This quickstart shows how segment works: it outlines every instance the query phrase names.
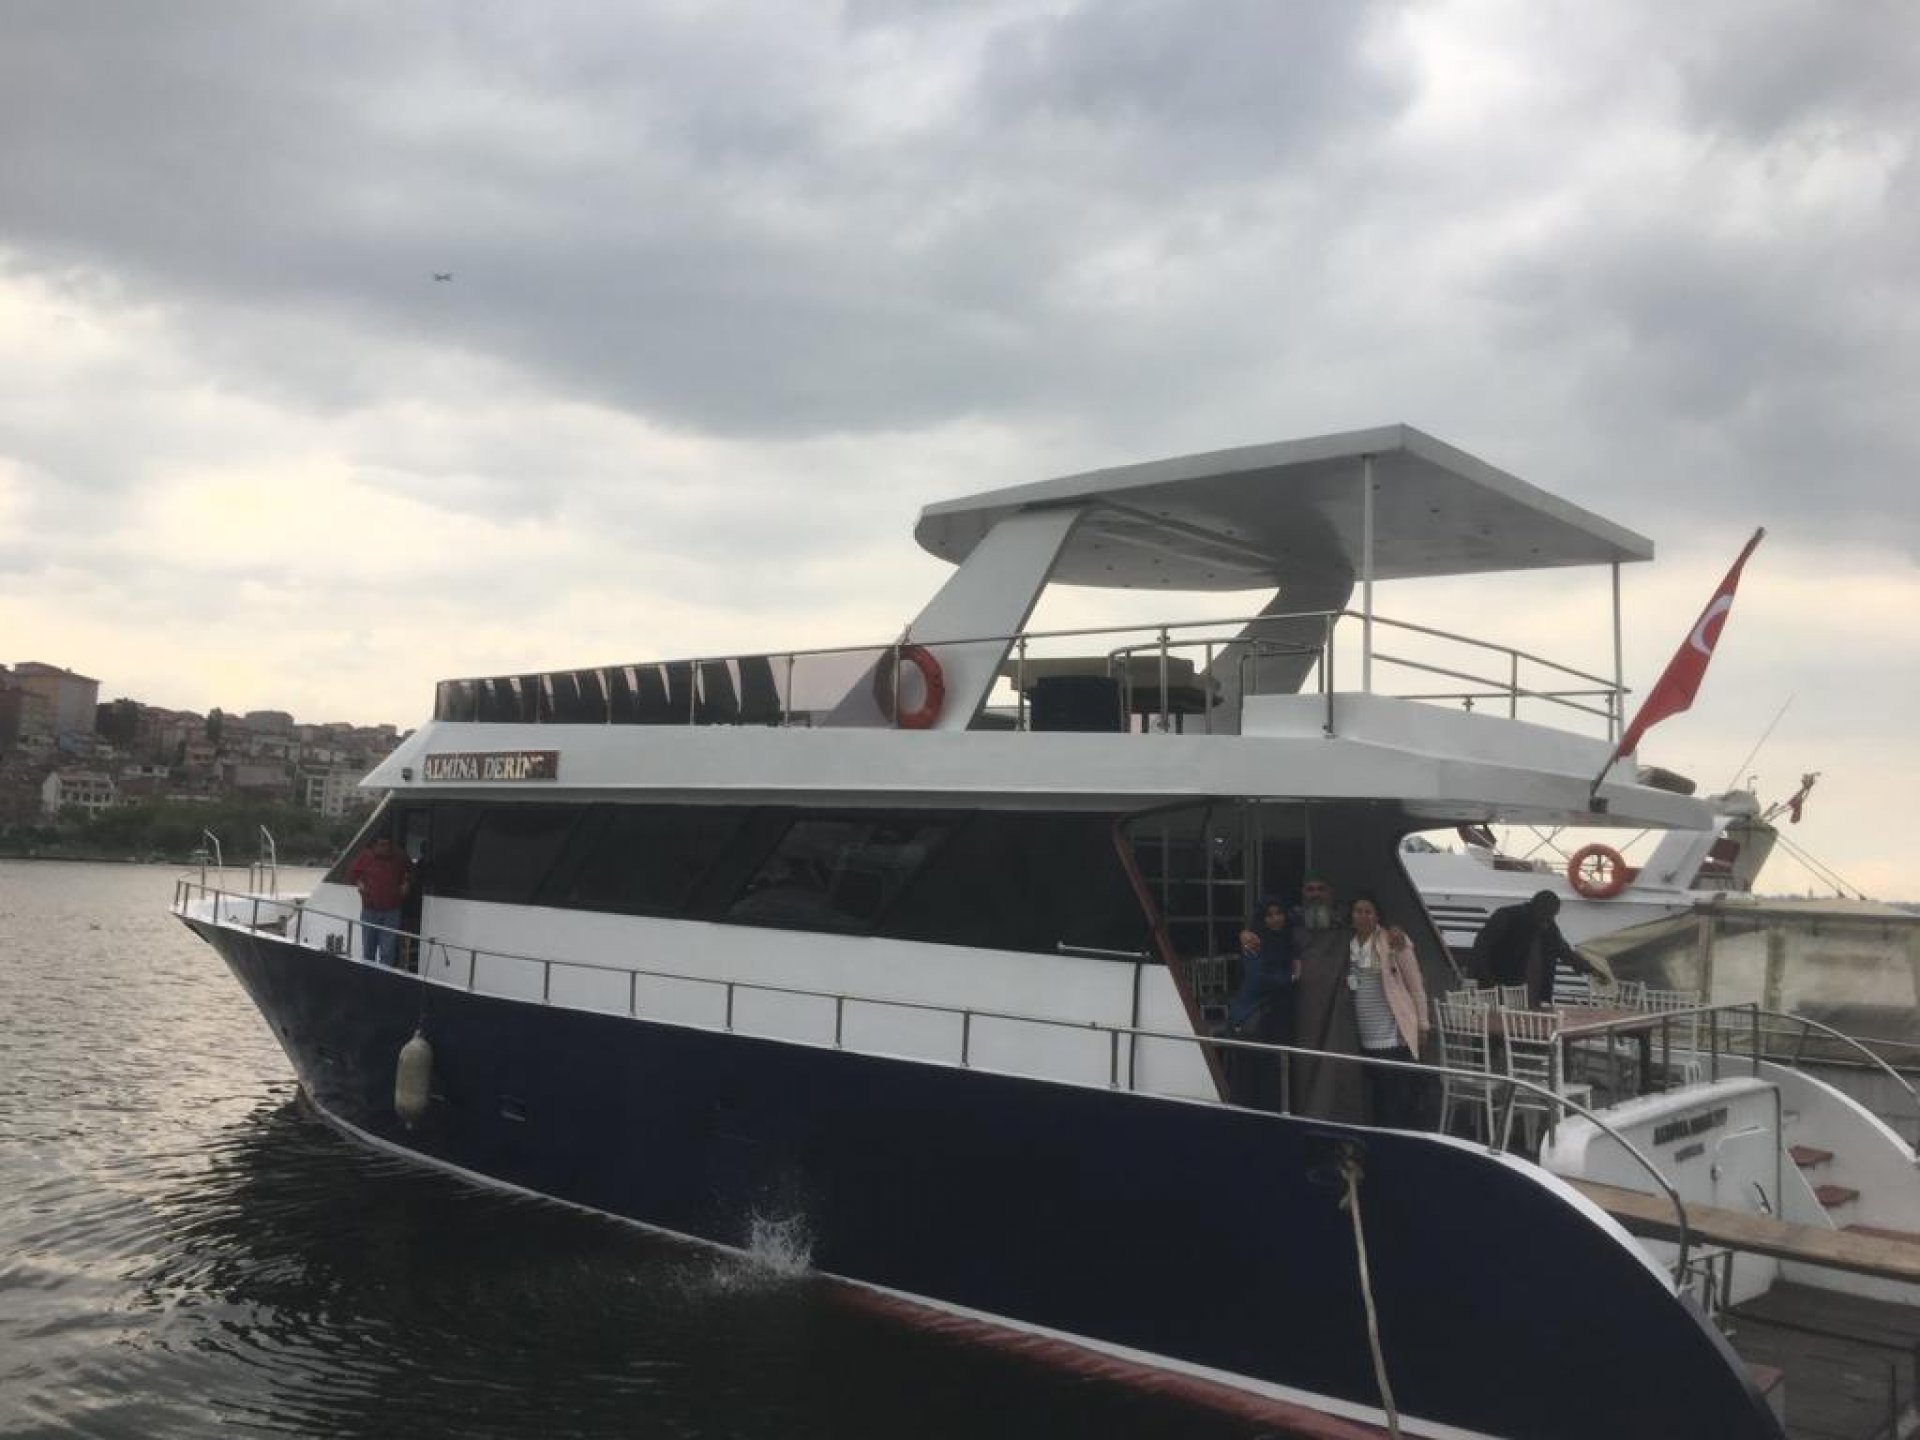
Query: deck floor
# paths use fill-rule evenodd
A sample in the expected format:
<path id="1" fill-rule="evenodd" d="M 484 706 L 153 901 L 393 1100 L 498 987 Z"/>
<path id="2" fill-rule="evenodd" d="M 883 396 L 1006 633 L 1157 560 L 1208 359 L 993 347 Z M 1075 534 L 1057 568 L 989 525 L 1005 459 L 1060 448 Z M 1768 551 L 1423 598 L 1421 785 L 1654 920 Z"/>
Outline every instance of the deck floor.
<path id="1" fill-rule="evenodd" d="M 1780 1283 L 1764 1295 L 1729 1312 L 1730 1341 L 1748 1362 L 1777 1368 L 1784 1373 L 1787 1433 L 1791 1440 L 1871 1440 L 1915 1434 L 1916 1355 L 1920 1350 L 1920 1308 Z M 1896 1390 L 1899 1425 L 1889 1431 Z"/>

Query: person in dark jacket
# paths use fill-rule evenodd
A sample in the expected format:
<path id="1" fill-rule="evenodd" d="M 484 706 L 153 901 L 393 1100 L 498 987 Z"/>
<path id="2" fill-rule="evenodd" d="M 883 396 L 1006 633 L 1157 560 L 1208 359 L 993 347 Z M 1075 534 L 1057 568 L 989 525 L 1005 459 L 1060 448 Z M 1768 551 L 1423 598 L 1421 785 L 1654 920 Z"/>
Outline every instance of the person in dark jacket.
<path id="1" fill-rule="evenodd" d="M 1229 1031 L 1237 1038 L 1286 1045 L 1294 1043 L 1296 962 L 1290 918 L 1280 898 L 1264 898 L 1254 929 L 1241 932 L 1241 980 L 1228 1006 Z M 1250 1051 L 1236 1051 L 1231 1068 L 1235 1073 L 1235 1099 L 1263 1108 L 1280 1108 L 1286 1097 L 1285 1057 L 1271 1057 Z"/>
<path id="2" fill-rule="evenodd" d="M 1556 962 L 1563 961 L 1575 969 L 1593 976 L 1603 973 L 1566 941 L 1555 923 L 1561 900 L 1551 891 L 1541 890 L 1527 901 L 1493 911 L 1474 941 L 1470 962 L 1470 975 L 1484 985 L 1526 985 L 1529 1007 L 1542 1009 L 1552 1004 Z"/>

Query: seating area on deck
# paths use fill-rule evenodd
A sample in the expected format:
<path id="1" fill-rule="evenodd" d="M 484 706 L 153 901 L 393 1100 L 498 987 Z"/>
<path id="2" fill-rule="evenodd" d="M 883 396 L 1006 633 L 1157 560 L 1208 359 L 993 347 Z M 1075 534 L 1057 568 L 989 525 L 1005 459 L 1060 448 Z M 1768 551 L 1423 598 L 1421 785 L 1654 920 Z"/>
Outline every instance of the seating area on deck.
<path id="1" fill-rule="evenodd" d="M 744 656 L 727 659 L 634 664 L 443 682 L 436 695 L 435 718 L 489 723 L 691 725 L 776 725 L 789 722 L 790 714 L 770 656 Z"/>
<path id="2" fill-rule="evenodd" d="M 1524 985 L 1481 987 L 1469 982 L 1432 999 L 1437 1062 L 1446 1067 L 1441 1096 L 1441 1128 L 1451 1130 L 1465 1116 L 1475 1136 L 1509 1146 L 1517 1123 L 1525 1149 L 1537 1151 L 1543 1126 L 1549 1132 L 1569 1108 L 1548 1098 L 1549 1094 L 1585 1109 L 1702 1078 L 1699 1040 L 1700 996 L 1688 991 L 1655 990 L 1633 983 L 1595 987 L 1578 1003 L 1528 1009 Z M 1532 1088 L 1509 1087 L 1508 1081 L 1523 1082 Z"/>

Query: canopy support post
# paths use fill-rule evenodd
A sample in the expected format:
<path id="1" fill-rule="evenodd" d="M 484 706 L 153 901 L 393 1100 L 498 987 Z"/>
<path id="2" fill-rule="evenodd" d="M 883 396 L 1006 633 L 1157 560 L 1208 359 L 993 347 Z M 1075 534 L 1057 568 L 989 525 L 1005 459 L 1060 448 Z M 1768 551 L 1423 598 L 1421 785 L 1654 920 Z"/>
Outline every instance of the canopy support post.
<path id="1" fill-rule="evenodd" d="M 1362 693 L 1372 694 L 1374 535 L 1374 455 L 1369 453 L 1362 456 L 1362 583 L 1363 595 L 1362 614 L 1363 624 Z"/>
<path id="2" fill-rule="evenodd" d="M 1610 564 L 1611 578 L 1614 676 L 1614 690 L 1609 707 L 1609 740 L 1617 743 L 1623 727 L 1624 678 L 1623 659 L 1621 581 L 1620 561 L 1616 558 Z"/>

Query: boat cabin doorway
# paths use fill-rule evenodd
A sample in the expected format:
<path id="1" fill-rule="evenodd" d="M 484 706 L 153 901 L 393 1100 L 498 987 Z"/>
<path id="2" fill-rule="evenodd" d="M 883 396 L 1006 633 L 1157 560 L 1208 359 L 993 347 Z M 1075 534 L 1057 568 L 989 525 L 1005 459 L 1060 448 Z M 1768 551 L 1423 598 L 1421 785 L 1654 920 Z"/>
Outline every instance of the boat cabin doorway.
<path id="1" fill-rule="evenodd" d="M 1374 896 L 1385 923 L 1400 925 L 1413 938 L 1424 964 L 1444 964 L 1422 907 L 1397 858 L 1399 838 L 1412 825 L 1397 805 L 1354 802 L 1312 802 L 1260 799 L 1226 799 L 1142 813 L 1123 827 L 1163 953 L 1203 1026 L 1222 1022 L 1238 974 L 1241 932 L 1253 929 L 1265 899 L 1277 899 L 1290 911 L 1298 906 L 1304 881 L 1311 874 L 1331 884 L 1342 922 L 1345 906 L 1359 894 Z"/>
<path id="2" fill-rule="evenodd" d="M 414 866 L 413 880 L 403 900 L 399 926 L 401 933 L 397 955 L 398 966 L 407 972 L 418 973 L 420 962 L 418 937 L 423 933 L 423 905 L 429 882 L 432 859 L 432 808 L 424 804 L 396 805 L 392 818 L 392 831 L 397 845 Z"/>

